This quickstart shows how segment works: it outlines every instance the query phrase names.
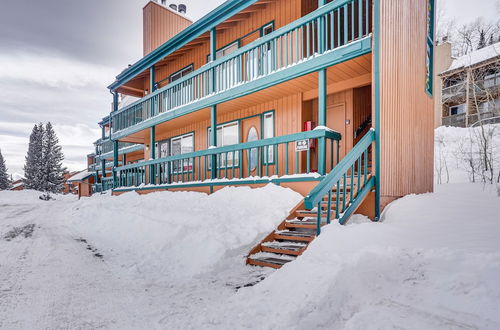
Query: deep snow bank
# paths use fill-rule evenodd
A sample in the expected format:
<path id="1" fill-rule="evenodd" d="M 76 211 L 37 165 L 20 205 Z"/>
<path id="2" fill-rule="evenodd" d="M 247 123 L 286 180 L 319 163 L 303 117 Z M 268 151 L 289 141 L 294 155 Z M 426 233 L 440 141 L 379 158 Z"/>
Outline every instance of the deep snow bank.
<path id="1" fill-rule="evenodd" d="M 487 152 L 491 159 L 494 171 L 495 182 L 500 174 L 500 124 L 484 125 L 485 140 L 483 140 L 481 127 L 468 128 L 450 127 L 441 126 L 435 129 L 435 145 L 434 170 L 435 182 L 442 183 L 472 182 L 472 172 L 474 171 L 474 178 L 475 182 L 481 182 L 481 177 L 480 172 L 483 158 L 481 154 L 482 142 L 487 141 Z"/>
<path id="2" fill-rule="evenodd" d="M 267 329 L 310 329 L 317 328 L 346 329 L 385 329 L 389 328 L 416 329 L 466 328 L 499 329 L 500 284 L 497 279 L 500 272 L 500 200 L 492 191 L 483 191 L 480 185 L 466 184 L 438 186 L 437 193 L 405 197 L 393 203 L 385 214 L 385 222 L 379 223 L 359 222 L 345 226 L 333 224 L 327 227 L 302 256 L 273 274 L 257 286 L 244 289 L 230 299 L 223 314 L 210 310 L 204 313 L 217 315 L 212 322 L 214 328 L 223 328 L 236 324 L 240 327 Z M 261 326 L 255 324 L 256 320 L 263 320 Z"/>
<path id="3" fill-rule="evenodd" d="M 125 268 L 155 277 L 170 279 L 185 279 L 209 269 L 233 250 L 240 250 L 241 263 L 248 249 L 276 226 L 301 199 L 301 195 L 289 189 L 270 184 L 263 188 L 253 189 L 246 187 L 228 187 L 209 195 L 193 192 L 160 192 L 139 196 L 134 191 L 117 197 L 101 196 L 82 200 L 67 215 L 76 231 L 94 243 L 104 254 L 116 259 Z"/>

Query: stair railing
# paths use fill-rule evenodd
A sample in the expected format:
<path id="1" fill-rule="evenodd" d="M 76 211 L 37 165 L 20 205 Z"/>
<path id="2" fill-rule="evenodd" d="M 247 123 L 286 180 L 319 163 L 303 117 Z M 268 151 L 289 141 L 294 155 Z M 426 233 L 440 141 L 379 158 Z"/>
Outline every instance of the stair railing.
<path id="1" fill-rule="evenodd" d="M 323 218 L 323 214 L 326 213 L 326 223 L 330 224 L 332 213 L 331 207 L 333 193 L 335 193 L 335 218 L 340 224 L 344 224 L 374 186 L 375 182 L 375 177 L 368 172 L 369 162 L 369 152 L 375 140 L 375 131 L 372 127 L 366 134 L 356 145 L 338 164 L 306 197 L 304 201 L 306 209 L 311 210 L 317 206 L 317 234 L 319 235 L 321 231 L 321 222 Z M 326 211 L 323 213 L 323 207 L 326 203 Z M 328 198 L 324 201 L 325 196 Z"/>

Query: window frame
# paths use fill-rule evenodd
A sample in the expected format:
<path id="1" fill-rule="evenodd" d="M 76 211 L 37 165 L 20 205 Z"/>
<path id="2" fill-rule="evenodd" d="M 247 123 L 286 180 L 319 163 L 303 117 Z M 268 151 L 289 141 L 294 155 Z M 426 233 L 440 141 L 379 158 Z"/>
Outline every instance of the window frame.
<path id="1" fill-rule="evenodd" d="M 233 144 L 228 144 L 231 145 L 241 144 L 240 127 L 240 123 L 241 119 L 240 119 L 222 123 L 217 125 L 216 130 L 219 130 L 219 127 L 222 131 L 220 136 L 223 137 L 223 129 L 224 127 L 236 125 L 237 133 L 237 142 Z M 238 151 L 239 152 L 235 152 L 235 158 L 236 162 L 233 167 L 240 167 L 240 155 L 239 157 L 240 152 Z M 211 126 L 207 127 L 207 146 L 209 149 L 210 145 L 211 131 Z M 219 137 L 216 142 L 217 142 L 215 147 L 217 148 L 222 147 L 227 145 L 219 145 L 220 141 Z M 219 164 L 218 165 L 218 169 L 225 169 L 226 167 L 225 165 Z M 211 170 L 212 167 L 210 162 L 207 169 Z M 233 166 L 233 165 L 229 166 L 228 164 L 228 168 Z"/>
<path id="2" fill-rule="evenodd" d="M 180 155 L 191 153 L 196 151 L 195 140 L 195 132 L 191 131 L 186 133 L 174 136 L 157 142 L 157 146 L 155 146 L 157 154 L 161 156 L 161 145 L 167 142 L 168 146 L 168 155 L 160 158 L 165 158 L 173 156 L 177 156 L 178 155 L 173 155 L 172 150 L 173 150 L 172 145 L 173 141 L 179 139 L 181 140 L 181 151 Z M 193 141 L 192 146 L 193 150 L 190 152 L 182 153 L 182 139 L 191 135 Z M 192 161 L 190 158 L 187 165 L 191 168 L 186 171 L 176 171 L 173 167 L 170 169 L 170 173 L 190 173 L 194 170 Z M 183 160 L 183 164 L 184 162 L 187 160 Z"/>
<path id="3" fill-rule="evenodd" d="M 276 127 L 275 110 L 268 110 L 270 111 L 263 112 L 261 115 L 261 140 L 274 137 L 276 136 L 276 132 L 275 129 Z M 272 118 L 272 137 L 266 137 L 264 136 L 265 132 L 265 122 L 266 116 L 269 116 L 269 114 Z M 269 150 L 273 150 L 272 153 L 272 158 L 270 162 L 267 158 L 263 158 L 263 164 L 266 165 L 271 165 L 275 164 L 276 146 L 272 146 L 274 147 L 267 149 Z M 262 150 L 263 154 L 266 151 Z"/>
<path id="4" fill-rule="evenodd" d="M 172 83 L 193 72 L 194 70 L 194 63 L 192 63 L 180 69 L 169 75 L 168 79 L 169 83 Z M 180 77 L 174 80 L 172 80 L 172 77 L 181 73 L 183 73 Z M 183 72 L 187 70 L 187 69 L 191 69 L 190 70 L 189 72 L 184 74 Z"/>

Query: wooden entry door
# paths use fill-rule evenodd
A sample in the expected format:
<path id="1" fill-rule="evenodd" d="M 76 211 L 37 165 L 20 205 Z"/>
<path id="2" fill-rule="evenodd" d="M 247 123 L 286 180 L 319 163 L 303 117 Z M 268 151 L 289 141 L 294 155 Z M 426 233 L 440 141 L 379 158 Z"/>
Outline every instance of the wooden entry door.
<path id="1" fill-rule="evenodd" d="M 261 139 L 261 120 L 260 116 L 256 116 L 244 119 L 240 122 L 241 143 L 248 142 L 255 141 Z M 242 172 L 243 170 L 242 177 L 246 177 L 249 172 L 250 167 L 250 174 L 254 175 L 258 174 L 257 168 L 258 168 L 260 162 L 260 158 L 259 153 L 257 148 L 254 149 L 248 150 L 243 151 L 242 160 Z"/>
<path id="2" fill-rule="evenodd" d="M 345 104 L 338 104 L 336 105 L 332 105 L 327 108 L 327 127 L 328 127 L 340 133 L 342 137 L 341 141 L 339 143 L 339 155 L 341 160 L 345 156 L 346 152 L 345 146 L 347 137 L 346 136 L 346 127 L 345 123 L 346 117 L 345 108 Z M 328 154 L 326 159 L 330 159 L 330 155 Z M 328 153 L 330 152 L 328 149 Z"/>

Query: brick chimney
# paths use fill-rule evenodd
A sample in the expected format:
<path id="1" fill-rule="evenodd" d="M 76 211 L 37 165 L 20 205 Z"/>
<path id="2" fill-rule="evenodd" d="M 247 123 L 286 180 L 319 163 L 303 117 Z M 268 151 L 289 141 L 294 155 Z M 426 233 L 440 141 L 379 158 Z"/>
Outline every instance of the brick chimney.
<path id="1" fill-rule="evenodd" d="M 148 54 L 193 23 L 182 14 L 155 1 L 149 1 L 143 9 L 143 52 L 144 56 Z"/>

